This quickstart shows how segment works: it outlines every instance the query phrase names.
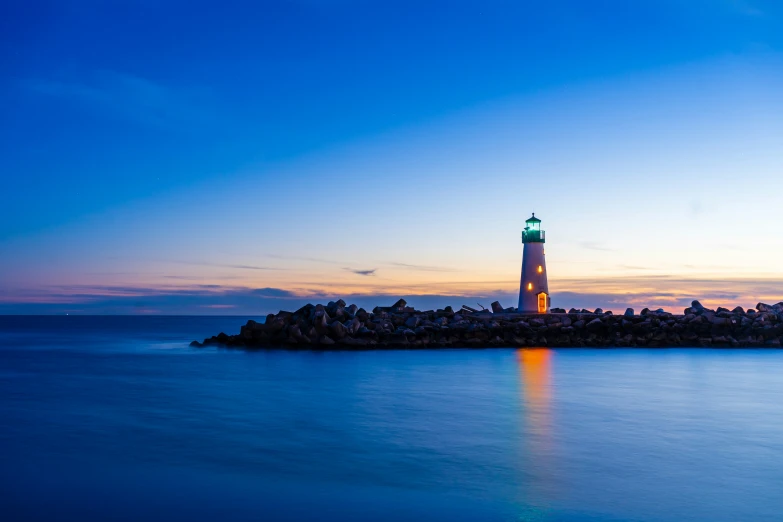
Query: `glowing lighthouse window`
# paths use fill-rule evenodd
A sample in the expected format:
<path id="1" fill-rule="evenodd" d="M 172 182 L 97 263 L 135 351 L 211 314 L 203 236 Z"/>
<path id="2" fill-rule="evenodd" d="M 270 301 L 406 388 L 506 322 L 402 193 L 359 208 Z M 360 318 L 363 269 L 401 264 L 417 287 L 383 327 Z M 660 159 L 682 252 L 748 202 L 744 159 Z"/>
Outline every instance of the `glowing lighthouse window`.
<path id="1" fill-rule="evenodd" d="M 543 273 L 543 267 L 539 265 L 537 269 L 538 274 Z"/>
<path id="2" fill-rule="evenodd" d="M 532 290 L 533 286 L 532 283 L 528 283 L 527 288 L 528 290 Z"/>

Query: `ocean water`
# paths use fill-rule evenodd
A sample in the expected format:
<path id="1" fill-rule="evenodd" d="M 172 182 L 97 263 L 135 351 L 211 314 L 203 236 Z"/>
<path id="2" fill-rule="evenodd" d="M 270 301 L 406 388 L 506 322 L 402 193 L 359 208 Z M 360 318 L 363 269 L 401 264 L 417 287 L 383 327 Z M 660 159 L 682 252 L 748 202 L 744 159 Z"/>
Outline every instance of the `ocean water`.
<path id="1" fill-rule="evenodd" d="M 686 349 L 646 350 L 506 349 L 354 352 L 268 351 L 251 352 L 188 348 L 187 343 L 223 331 L 235 333 L 246 318 L 206 317 L 0 317 L 0 521 L 119 521 L 384 520 L 591 521 L 783 521 L 783 351 Z"/>

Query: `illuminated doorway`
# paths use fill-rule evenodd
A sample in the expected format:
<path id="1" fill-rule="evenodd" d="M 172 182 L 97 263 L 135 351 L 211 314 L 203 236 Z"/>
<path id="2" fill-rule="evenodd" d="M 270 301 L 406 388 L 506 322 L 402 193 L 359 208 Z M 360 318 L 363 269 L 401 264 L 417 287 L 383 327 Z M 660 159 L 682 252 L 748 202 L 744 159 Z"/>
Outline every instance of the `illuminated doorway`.
<path id="1" fill-rule="evenodd" d="M 538 294 L 538 313 L 546 313 L 547 307 L 547 294 L 544 292 L 542 292 Z"/>

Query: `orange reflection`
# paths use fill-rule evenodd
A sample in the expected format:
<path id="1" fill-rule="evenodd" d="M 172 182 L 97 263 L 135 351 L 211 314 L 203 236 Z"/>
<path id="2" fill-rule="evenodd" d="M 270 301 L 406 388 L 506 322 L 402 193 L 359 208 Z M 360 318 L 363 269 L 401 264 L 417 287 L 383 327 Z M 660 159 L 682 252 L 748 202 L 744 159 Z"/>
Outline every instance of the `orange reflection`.
<path id="1" fill-rule="evenodd" d="M 550 378 L 551 350 L 544 348 L 534 348 L 530 349 L 521 349 L 517 352 L 522 376 L 524 396 L 525 402 L 537 409 L 547 408 L 550 398 Z"/>
<path id="2" fill-rule="evenodd" d="M 552 441 L 552 415 L 551 408 L 552 394 L 551 371 L 553 351 L 545 348 L 519 349 L 517 353 L 522 389 L 523 413 L 524 426 L 523 433 L 523 453 L 525 457 L 525 467 L 530 474 L 531 482 L 530 503 L 540 508 L 545 508 L 554 495 L 554 465 Z"/>

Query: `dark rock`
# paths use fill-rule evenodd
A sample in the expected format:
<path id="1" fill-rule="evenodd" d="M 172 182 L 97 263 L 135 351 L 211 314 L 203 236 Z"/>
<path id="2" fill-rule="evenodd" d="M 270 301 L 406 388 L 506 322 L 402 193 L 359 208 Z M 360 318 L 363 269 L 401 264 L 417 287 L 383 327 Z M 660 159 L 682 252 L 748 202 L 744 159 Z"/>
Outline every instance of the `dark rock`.
<path id="1" fill-rule="evenodd" d="M 350 346 L 365 346 L 369 344 L 369 340 L 367 339 L 360 338 L 344 337 L 338 341 L 338 344 Z"/>
<path id="2" fill-rule="evenodd" d="M 347 320 L 344 324 L 348 335 L 353 335 L 362 327 L 362 323 L 359 319 L 354 317 L 353 319 Z"/>
<path id="3" fill-rule="evenodd" d="M 717 326 L 728 326 L 732 324 L 732 319 L 718 316 L 717 315 L 713 317 L 712 317 L 710 322 L 714 325 Z"/>
<path id="4" fill-rule="evenodd" d="M 336 320 L 331 323 L 329 327 L 335 339 L 339 340 L 343 338 L 347 334 L 347 330 L 343 324 Z"/>
<path id="5" fill-rule="evenodd" d="M 371 337 L 377 335 L 374 330 L 371 330 L 365 326 L 362 326 L 356 333 L 357 336 L 362 337 Z"/>
<path id="6" fill-rule="evenodd" d="M 392 311 L 401 312 L 403 312 L 406 306 L 407 306 L 407 302 L 403 299 L 400 299 L 391 307 Z"/>
<path id="7" fill-rule="evenodd" d="M 596 330 L 601 329 L 605 326 L 604 325 L 600 318 L 596 318 L 589 322 L 586 326 L 588 330 Z"/>
<path id="8" fill-rule="evenodd" d="M 315 305 L 311 304 L 307 304 L 302 307 L 296 311 L 295 310 L 294 315 L 298 315 L 301 316 L 305 315 L 309 315 L 311 311 L 315 309 Z"/>
<path id="9" fill-rule="evenodd" d="M 758 311 L 751 309 L 746 312 L 739 306 L 731 310 L 721 307 L 715 311 L 704 308 L 697 300 L 681 317 L 664 311 L 644 309 L 639 317 L 630 308 L 619 318 L 600 309 L 593 311 L 571 309 L 572 314 L 566 314 L 563 309 L 553 308 L 550 314 L 520 314 L 512 308 L 502 309 L 498 301 L 492 304 L 493 317 L 488 311 L 478 312 L 468 306 L 458 315 L 449 307 L 436 311 L 416 311 L 401 300 L 392 307 L 376 307 L 373 314 L 354 305 L 345 307 L 345 301 L 337 300 L 325 306 L 308 304 L 294 312 L 281 311 L 267 316 L 265 322 L 249 321 L 241 326 L 237 335 L 221 333 L 202 342 L 194 341 L 192 347 L 209 346 L 242 347 L 320 346 L 325 350 L 338 343 L 341 347 L 437 347 L 542 346 L 546 345 L 557 346 L 723 346 L 778 347 L 783 333 L 783 302 L 772 305 L 758 303 Z"/>
<path id="10" fill-rule="evenodd" d="M 359 320 L 363 322 L 367 322 L 369 319 L 369 315 L 367 311 L 362 308 L 360 308 L 356 311 L 355 315 Z"/>
<path id="11" fill-rule="evenodd" d="M 266 332 L 273 334 L 283 330 L 286 324 L 284 319 L 279 317 L 275 317 L 271 322 L 266 322 Z"/>

